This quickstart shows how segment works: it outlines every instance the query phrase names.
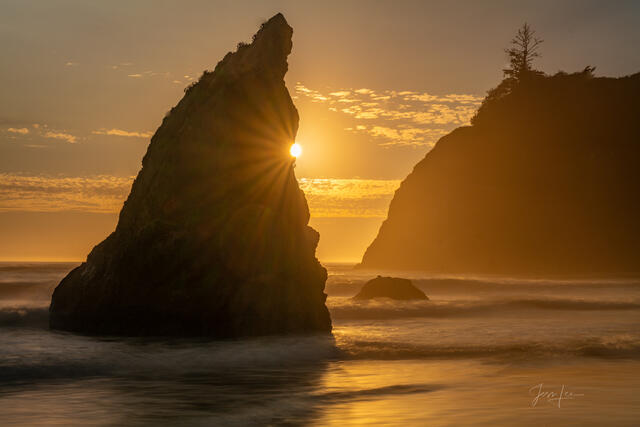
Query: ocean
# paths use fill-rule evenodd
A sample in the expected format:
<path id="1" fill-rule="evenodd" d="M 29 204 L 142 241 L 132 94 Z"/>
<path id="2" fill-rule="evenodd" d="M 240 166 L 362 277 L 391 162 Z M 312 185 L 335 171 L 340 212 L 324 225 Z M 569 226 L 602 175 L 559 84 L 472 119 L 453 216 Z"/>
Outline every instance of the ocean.
<path id="1" fill-rule="evenodd" d="M 76 265 L 59 263 L 1 263 L 0 268 L 0 426 L 21 425 L 305 425 L 558 426 L 635 426 L 640 424 L 640 280 L 631 278 L 546 280 L 496 277 L 437 276 L 412 272 L 383 272 L 354 270 L 350 264 L 328 264 L 327 302 L 334 324 L 333 336 L 292 336 L 228 340 L 91 337 L 48 330 L 48 308 L 51 292 L 62 277 Z M 364 282 L 380 274 L 409 278 L 430 297 L 430 301 L 398 302 L 389 300 L 351 301 Z"/>

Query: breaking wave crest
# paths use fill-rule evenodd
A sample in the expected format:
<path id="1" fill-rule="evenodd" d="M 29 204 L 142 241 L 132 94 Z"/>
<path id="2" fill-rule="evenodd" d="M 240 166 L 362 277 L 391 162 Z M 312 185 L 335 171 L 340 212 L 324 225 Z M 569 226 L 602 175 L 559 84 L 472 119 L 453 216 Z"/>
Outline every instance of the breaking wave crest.
<path id="1" fill-rule="evenodd" d="M 0 327 L 24 327 L 47 328 L 49 316 L 48 306 L 43 307 L 0 307 Z"/>
<path id="2" fill-rule="evenodd" d="M 606 338 L 591 338 L 566 342 L 533 342 L 489 344 L 484 345 L 459 343 L 452 345 L 444 345 L 437 343 L 430 345 L 380 341 L 370 341 L 354 339 L 341 339 L 340 346 L 345 353 L 346 357 L 359 360 L 396 360 L 419 359 L 493 358 L 514 361 L 526 359 L 553 359 L 564 360 L 568 357 L 590 357 L 620 359 L 640 359 L 640 337 L 623 334 Z"/>
<path id="3" fill-rule="evenodd" d="M 328 300 L 328 304 L 332 318 L 348 320 L 361 319 L 391 319 L 420 317 L 431 318 L 464 317 L 468 316 L 508 314 L 525 310 L 605 311 L 623 310 L 628 311 L 640 311 L 640 301 L 602 301 L 571 299 L 543 298 L 533 298 L 467 301 L 412 301 L 408 302 L 383 299 L 367 301 L 358 301 L 345 298 L 335 297 Z"/>

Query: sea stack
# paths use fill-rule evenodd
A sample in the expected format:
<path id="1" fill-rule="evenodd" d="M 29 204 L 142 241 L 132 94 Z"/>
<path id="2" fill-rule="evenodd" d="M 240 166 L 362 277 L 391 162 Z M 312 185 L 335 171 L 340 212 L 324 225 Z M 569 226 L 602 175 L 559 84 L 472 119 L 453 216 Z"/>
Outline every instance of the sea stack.
<path id="1" fill-rule="evenodd" d="M 320 235 L 308 226 L 309 209 L 294 175 L 294 160 L 288 153 L 297 133 L 299 117 L 284 82 L 288 56 L 292 48 L 292 29 L 280 13 L 262 25 L 250 44 L 240 43 L 236 52 L 227 54 L 212 71 L 206 71 L 198 82 L 186 89 L 184 97 L 167 115 L 153 137 L 128 197 L 121 211 L 115 231 L 91 251 L 86 261 L 67 275 L 55 289 L 50 308 L 50 324 L 52 328 L 91 334 L 146 336 L 206 336 L 219 338 L 289 333 L 327 333 L 332 330 L 324 290 L 327 274 L 314 255 Z"/>
<path id="2" fill-rule="evenodd" d="M 366 300 L 378 298 L 388 298 L 398 300 L 428 300 L 429 298 L 419 289 L 412 284 L 411 280 L 402 278 L 377 276 L 377 277 L 366 282 L 359 292 L 352 298 L 356 300 Z"/>
<path id="3" fill-rule="evenodd" d="M 595 77 L 590 66 L 583 71 L 571 74 L 561 73 L 551 76 L 536 74 L 516 85 L 507 79 L 485 99 L 471 125 L 459 128 L 442 138 L 401 184 L 390 205 L 387 218 L 364 255 L 361 268 L 398 270 L 407 269 L 449 274 L 468 273 L 522 275 L 599 275 L 638 274 L 640 270 L 640 185 L 640 122 L 640 73 L 620 78 Z"/>

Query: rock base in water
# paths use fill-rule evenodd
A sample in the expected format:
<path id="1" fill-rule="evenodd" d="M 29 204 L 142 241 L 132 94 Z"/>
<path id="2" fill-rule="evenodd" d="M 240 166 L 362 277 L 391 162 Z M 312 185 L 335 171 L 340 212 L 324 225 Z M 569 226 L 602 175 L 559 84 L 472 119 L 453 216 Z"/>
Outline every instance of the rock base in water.
<path id="1" fill-rule="evenodd" d="M 362 300 L 377 298 L 389 298 L 399 300 L 428 300 L 428 297 L 419 289 L 414 286 L 410 280 L 401 278 L 387 277 L 378 276 L 378 277 L 367 282 L 360 291 L 353 299 Z"/>

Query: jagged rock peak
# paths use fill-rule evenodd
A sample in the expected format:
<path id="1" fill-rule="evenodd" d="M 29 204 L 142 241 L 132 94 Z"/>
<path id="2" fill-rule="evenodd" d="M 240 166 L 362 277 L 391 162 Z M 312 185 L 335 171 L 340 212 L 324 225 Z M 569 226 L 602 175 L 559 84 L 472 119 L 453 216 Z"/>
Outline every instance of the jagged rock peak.
<path id="1" fill-rule="evenodd" d="M 258 32 L 254 35 L 251 44 L 239 43 L 236 52 L 229 52 L 216 68 L 216 72 L 224 67 L 225 71 L 232 74 L 241 74 L 251 69 L 260 68 L 272 74 L 279 79 L 283 79 L 288 69 L 287 58 L 292 49 L 292 37 L 293 31 L 282 14 L 278 13 L 267 21 L 262 24 Z"/>

